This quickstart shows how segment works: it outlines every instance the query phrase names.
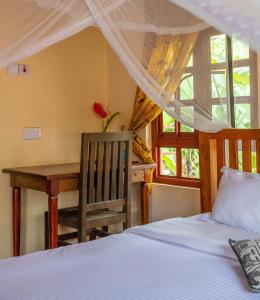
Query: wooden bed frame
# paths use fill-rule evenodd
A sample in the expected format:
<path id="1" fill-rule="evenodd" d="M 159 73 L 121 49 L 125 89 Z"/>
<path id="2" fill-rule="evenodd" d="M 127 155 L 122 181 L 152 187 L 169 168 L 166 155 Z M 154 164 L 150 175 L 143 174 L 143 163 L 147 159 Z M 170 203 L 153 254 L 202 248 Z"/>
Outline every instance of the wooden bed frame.
<path id="1" fill-rule="evenodd" d="M 241 159 L 243 171 L 252 172 L 252 152 L 256 152 L 256 172 L 260 174 L 260 129 L 228 129 L 215 133 L 200 133 L 199 137 L 200 147 L 200 159 L 201 193 L 201 212 L 211 212 L 219 182 L 221 178 L 221 170 L 223 166 L 229 166 L 230 168 L 237 169 L 239 168 L 239 156 L 238 152 L 242 152 L 242 157 Z"/>

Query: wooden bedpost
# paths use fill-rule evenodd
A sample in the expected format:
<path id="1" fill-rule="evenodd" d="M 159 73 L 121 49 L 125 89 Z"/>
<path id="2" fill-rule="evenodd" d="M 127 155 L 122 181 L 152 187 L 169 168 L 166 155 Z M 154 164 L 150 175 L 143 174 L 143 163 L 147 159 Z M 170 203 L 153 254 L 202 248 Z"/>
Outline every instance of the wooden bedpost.
<path id="1" fill-rule="evenodd" d="M 212 207 L 211 198 L 211 167 L 210 146 L 210 134 L 201 132 L 199 134 L 199 139 L 200 161 L 200 173 L 201 191 L 200 189 L 201 196 L 200 194 L 201 202 L 201 211 L 202 213 L 211 211 Z"/>

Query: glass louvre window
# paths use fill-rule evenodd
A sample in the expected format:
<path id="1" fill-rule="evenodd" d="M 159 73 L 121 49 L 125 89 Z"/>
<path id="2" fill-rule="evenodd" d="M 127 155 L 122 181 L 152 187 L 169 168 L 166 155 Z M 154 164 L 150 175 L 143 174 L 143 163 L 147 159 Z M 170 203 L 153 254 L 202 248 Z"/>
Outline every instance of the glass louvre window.
<path id="1" fill-rule="evenodd" d="M 181 115 L 185 116 L 188 120 L 188 118 L 193 116 L 193 112 L 194 108 L 193 106 L 185 106 L 187 107 L 182 107 L 181 111 Z M 194 132 L 194 129 L 184 124 L 180 124 L 180 131 L 183 132 Z"/>
<path id="2" fill-rule="evenodd" d="M 233 68 L 233 86 L 234 96 L 237 97 L 250 96 L 250 69 L 247 65 L 246 67 L 243 67 Z"/>
<path id="3" fill-rule="evenodd" d="M 217 34 L 219 35 L 214 35 L 210 37 L 211 55 L 211 63 L 214 64 L 219 63 L 226 62 L 227 57 L 226 50 L 226 35 L 224 34 Z"/>
<path id="4" fill-rule="evenodd" d="M 249 46 L 240 40 L 234 37 L 232 39 L 232 43 L 233 47 L 232 48 L 232 52 L 233 60 L 236 61 L 245 59 L 249 59 L 250 57 L 250 51 Z"/>
<path id="5" fill-rule="evenodd" d="M 232 45 L 233 67 L 233 89 L 235 100 L 235 124 L 236 128 L 258 128 L 258 118 L 257 114 L 258 108 L 257 101 L 258 97 L 257 84 L 257 58 L 255 53 L 250 50 L 248 45 L 236 38 L 232 38 Z"/>
<path id="6" fill-rule="evenodd" d="M 212 114 L 214 122 L 223 122 L 221 121 L 225 120 L 227 112 L 227 105 L 212 105 Z"/>
<path id="7" fill-rule="evenodd" d="M 176 176 L 176 148 L 168 147 L 164 147 L 160 148 L 160 156 L 161 160 L 160 167 L 160 175 L 175 176 Z"/>
<path id="8" fill-rule="evenodd" d="M 214 122 L 224 122 L 227 118 L 227 114 L 230 113 L 230 107 L 225 103 L 229 103 L 228 61 L 227 46 L 227 38 L 225 34 L 221 34 L 213 29 L 206 29 L 199 37 L 204 41 L 196 45 L 193 52 L 179 86 L 173 97 L 185 103 L 185 106 L 181 108 L 181 115 L 187 121 L 193 117 L 193 113 L 194 107 L 191 100 L 195 100 L 200 101 L 200 96 L 208 102 L 208 108 Z M 158 165 L 154 178 L 155 182 L 195 187 L 199 187 L 199 149 L 198 132 L 194 130 L 187 125 L 179 123 L 164 111 L 152 124 L 153 154 L 154 158 Z M 232 38 L 233 71 L 233 91 L 235 99 L 235 120 L 236 128 L 246 128 L 257 127 L 257 87 L 256 54 L 250 50 L 248 46 L 237 38 Z M 223 104 L 218 100 L 223 98 Z M 209 42 L 205 43 L 205 39 Z"/>
<path id="9" fill-rule="evenodd" d="M 200 176 L 199 173 L 199 150 L 197 149 L 187 148 L 183 148 L 181 149 L 182 163 L 182 177 L 193 178 L 197 178 L 198 180 Z"/>
<path id="10" fill-rule="evenodd" d="M 171 117 L 171 116 L 164 112 L 163 113 L 163 132 L 175 132 L 175 119 Z"/>
<path id="11" fill-rule="evenodd" d="M 180 100 L 190 100 L 194 99 L 194 92 L 193 79 L 193 75 L 190 73 L 186 74 L 184 74 L 181 81 L 180 86 Z"/>
<path id="12" fill-rule="evenodd" d="M 211 85 L 212 95 L 211 95 L 213 99 L 216 98 L 226 98 L 227 96 L 227 77 L 226 70 L 224 69 L 222 70 L 216 70 L 212 71 L 211 76 Z"/>
<path id="13" fill-rule="evenodd" d="M 248 129 L 252 127 L 251 114 L 251 104 L 247 103 L 242 103 L 240 104 L 235 104 L 235 114 L 236 118 L 235 120 L 236 124 L 236 128 L 246 128 Z"/>
<path id="14" fill-rule="evenodd" d="M 255 53 L 250 50 L 248 45 L 236 38 L 232 38 L 231 42 L 232 46 L 233 72 L 233 92 L 235 99 L 235 123 L 237 128 L 245 128 L 258 127 L 257 113 L 257 75 L 256 66 L 257 58 Z M 209 34 L 210 44 L 210 56 L 211 64 L 205 63 L 210 70 L 211 68 L 211 88 L 212 110 L 212 118 L 214 122 L 223 122 L 223 121 L 230 108 L 225 105 L 216 105 L 215 100 L 223 98 L 226 101 L 229 96 L 228 85 L 228 72 L 227 49 L 227 39 L 225 34 L 220 34 L 212 29 L 205 34 L 206 39 Z"/>

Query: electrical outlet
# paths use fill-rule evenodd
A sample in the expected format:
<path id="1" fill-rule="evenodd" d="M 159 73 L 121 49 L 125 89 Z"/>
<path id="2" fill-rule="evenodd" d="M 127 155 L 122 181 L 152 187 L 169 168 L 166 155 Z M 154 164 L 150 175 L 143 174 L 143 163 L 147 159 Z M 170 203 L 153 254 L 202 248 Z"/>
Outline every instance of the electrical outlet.
<path id="1" fill-rule="evenodd" d="M 23 129 L 23 136 L 24 140 L 33 140 L 40 139 L 41 137 L 41 128 L 37 127 L 35 127 L 29 128 L 27 127 Z"/>
<path id="2" fill-rule="evenodd" d="M 30 74 L 30 66 L 27 64 L 19 64 L 19 75 L 22 76 L 29 76 Z"/>

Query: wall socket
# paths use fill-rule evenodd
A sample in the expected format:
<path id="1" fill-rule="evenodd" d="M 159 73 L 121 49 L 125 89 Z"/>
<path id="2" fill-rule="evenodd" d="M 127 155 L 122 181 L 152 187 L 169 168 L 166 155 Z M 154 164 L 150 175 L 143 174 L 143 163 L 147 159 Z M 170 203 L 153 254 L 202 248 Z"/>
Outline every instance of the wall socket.
<path id="1" fill-rule="evenodd" d="M 23 136 L 24 140 L 33 140 L 40 139 L 41 137 L 41 128 L 37 127 L 25 127 L 23 130 Z"/>

